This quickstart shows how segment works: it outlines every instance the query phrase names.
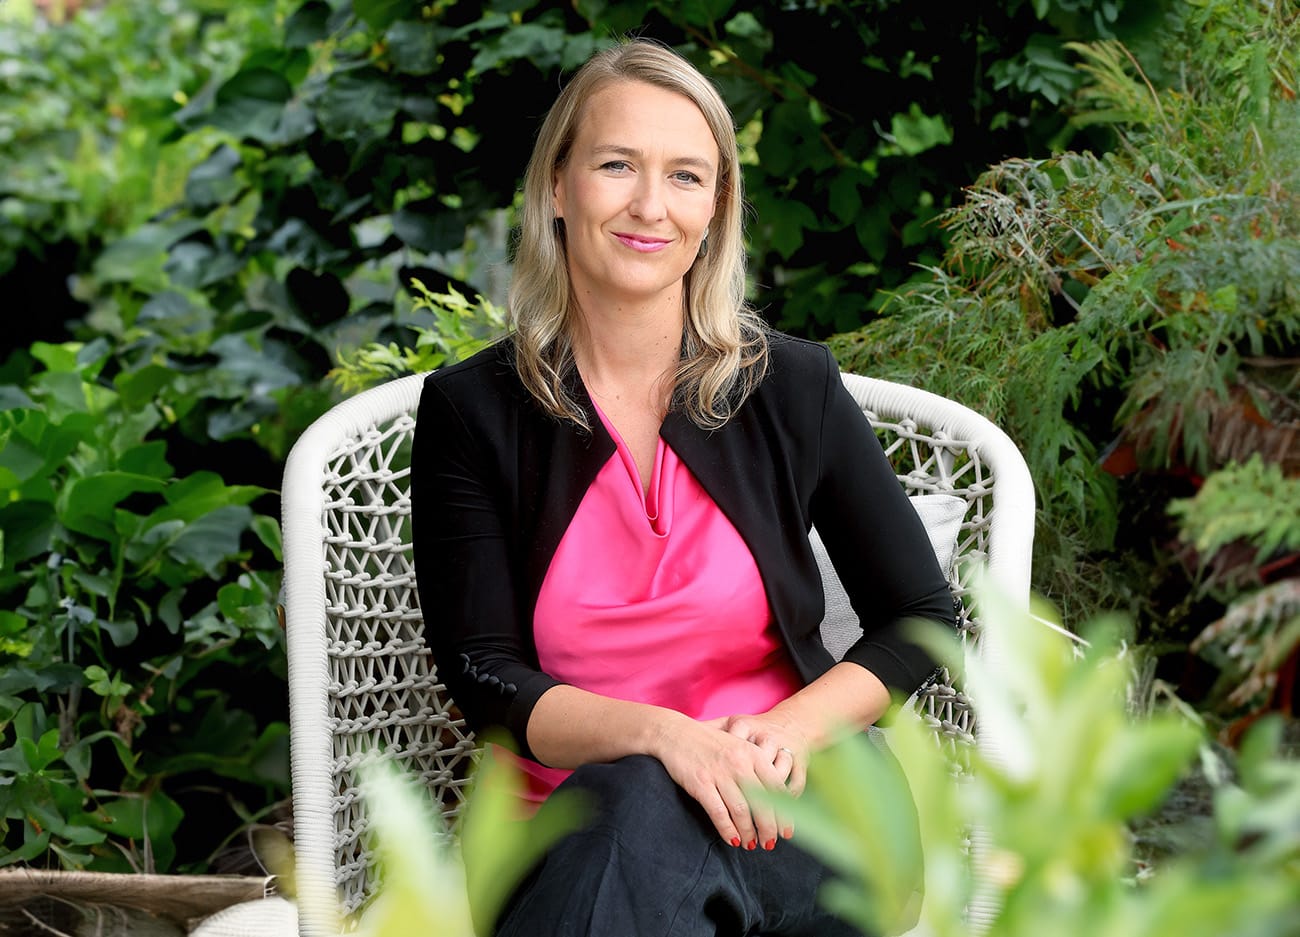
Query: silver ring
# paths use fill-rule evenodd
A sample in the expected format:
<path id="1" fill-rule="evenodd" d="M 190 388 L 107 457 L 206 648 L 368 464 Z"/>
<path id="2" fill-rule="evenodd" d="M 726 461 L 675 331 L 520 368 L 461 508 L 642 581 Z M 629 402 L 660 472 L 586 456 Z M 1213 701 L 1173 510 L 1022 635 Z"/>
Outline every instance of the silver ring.
<path id="1" fill-rule="evenodd" d="M 794 757 L 794 753 L 791 749 L 784 747 L 778 748 L 778 752 L 784 752 L 791 756 L 792 760 Z"/>

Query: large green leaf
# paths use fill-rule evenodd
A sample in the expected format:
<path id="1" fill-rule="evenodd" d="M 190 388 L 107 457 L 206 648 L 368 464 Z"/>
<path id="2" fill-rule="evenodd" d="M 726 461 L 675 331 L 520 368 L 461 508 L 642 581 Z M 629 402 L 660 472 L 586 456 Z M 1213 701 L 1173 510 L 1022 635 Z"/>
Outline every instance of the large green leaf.
<path id="1" fill-rule="evenodd" d="M 60 663 L 47 663 L 38 670 L 31 666 L 19 664 L 10 664 L 0 670 L 0 695 L 13 696 L 32 690 L 39 692 L 65 692 L 72 688 L 84 686 L 83 669 L 72 664 Z"/>
<path id="2" fill-rule="evenodd" d="M 115 378 L 114 383 L 118 390 L 123 408 L 128 410 L 137 409 L 154 400 L 159 390 L 168 385 L 175 379 L 175 373 L 172 369 L 159 364 L 149 364 L 137 370 L 123 372 Z"/>
<path id="3" fill-rule="evenodd" d="M 449 210 L 436 199 L 430 199 L 425 201 L 410 203 L 392 214 L 393 231 L 402 242 L 417 250 L 430 253 L 448 252 L 459 248 L 465 243 L 467 222 L 459 213 Z"/>
<path id="4" fill-rule="evenodd" d="M 149 516 L 149 524 L 177 518 L 188 523 L 221 507 L 232 505 L 247 505 L 269 490 L 256 486 L 228 486 L 215 472 L 199 471 L 177 481 L 168 488 L 164 496 L 167 504 Z"/>
<path id="5" fill-rule="evenodd" d="M 331 136 L 336 138 L 383 137 L 388 134 L 402 100 L 402 92 L 397 84 L 377 69 L 368 68 L 360 70 L 339 72 L 332 75 L 317 104 L 317 119 L 322 129 Z"/>
<path id="6" fill-rule="evenodd" d="M 404 19 L 393 23 L 388 29 L 385 36 L 388 57 L 394 69 L 402 73 L 421 76 L 433 74 L 437 65 L 437 44 L 435 32 L 431 23 Z"/>
<path id="7" fill-rule="evenodd" d="M 129 283 L 142 290 L 161 289 L 167 284 L 163 271 L 168 247 L 202 227 L 201 222 L 194 219 L 186 219 L 173 223 L 153 223 L 142 225 L 126 236 L 109 244 L 94 262 L 94 274 L 103 281 Z"/>
<path id="8" fill-rule="evenodd" d="M 73 479 L 61 494 L 59 504 L 59 521 L 68 529 L 105 540 L 116 540 L 116 532 L 113 520 L 116 506 L 132 494 L 162 492 L 167 486 L 167 482 L 154 476 L 120 471 L 106 471 L 83 478 Z"/>
<path id="9" fill-rule="evenodd" d="M 201 241 L 183 241 L 173 246 L 164 265 L 164 269 L 174 286 L 195 290 L 230 281 L 245 267 L 246 259 L 233 251 L 219 249 Z M 187 309 L 198 308 L 188 299 L 183 302 Z"/>
<path id="10" fill-rule="evenodd" d="M 517 60 L 527 61 L 540 68 L 552 68 L 559 64 L 566 44 L 566 36 L 561 22 L 552 19 L 550 23 L 536 22 L 526 23 L 509 28 L 498 34 L 494 40 L 484 43 L 475 57 L 471 67 L 476 71 L 487 71 L 513 64 Z"/>
<path id="11" fill-rule="evenodd" d="M 913 102 L 906 113 L 895 113 L 891 119 L 891 136 L 901 151 L 907 156 L 916 156 L 934 147 L 951 144 L 953 140 L 952 130 L 942 115 L 926 115 L 917 103 Z"/>
<path id="12" fill-rule="evenodd" d="M 174 800 L 161 790 L 153 790 L 100 802 L 98 813 L 87 816 L 86 821 L 107 833 L 121 839 L 134 841 L 142 850 L 146 841 L 153 856 L 157 871 L 167 871 L 177 851 L 173 838 L 184 816 L 184 811 Z"/>
<path id="13" fill-rule="evenodd" d="M 246 184 L 239 172 L 242 162 L 239 152 L 229 145 L 221 144 L 204 161 L 191 170 L 185 186 L 185 196 L 188 203 L 196 208 L 202 209 L 220 203 L 231 201 Z"/>
<path id="14" fill-rule="evenodd" d="M 293 95 L 293 87 L 284 75 L 270 68 L 258 66 L 242 69 L 220 86 L 215 94 L 213 107 L 207 116 L 208 122 L 214 126 L 240 136 L 262 141 L 272 139 L 277 135 L 284 107 Z"/>
<path id="15" fill-rule="evenodd" d="M 287 48 L 294 49 L 306 48 L 327 38 L 330 33 L 330 22 L 333 12 L 328 4 L 320 0 L 306 0 L 286 20 L 284 30 L 284 41 Z"/>
<path id="16" fill-rule="evenodd" d="M 242 534 L 249 529 L 252 513 L 249 508 L 237 505 L 229 505 L 217 509 L 185 525 L 169 542 L 166 553 L 178 563 L 196 566 L 209 576 L 217 576 L 225 563 L 239 553 Z"/>
<path id="17" fill-rule="evenodd" d="M 352 5 L 355 14 L 374 30 L 381 30 L 398 20 L 401 20 L 420 6 L 419 0 L 354 0 Z"/>

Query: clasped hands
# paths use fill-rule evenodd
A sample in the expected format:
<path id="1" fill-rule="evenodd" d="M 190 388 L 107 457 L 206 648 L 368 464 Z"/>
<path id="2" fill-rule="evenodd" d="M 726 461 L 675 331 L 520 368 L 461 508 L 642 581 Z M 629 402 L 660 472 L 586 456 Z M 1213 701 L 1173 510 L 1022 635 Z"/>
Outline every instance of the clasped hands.
<path id="1" fill-rule="evenodd" d="M 769 713 L 758 715 L 734 715 L 680 726 L 661 760 L 674 780 L 701 805 L 723 840 L 737 848 L 774 850 L 778 838 L 787 839 L 793 837 L 793 825 L 771 805 L 747 794 L 756 789 L 785 790 L 797 796 L 804 790 L 810 746 L 805 733 L 789 721 Z"/>

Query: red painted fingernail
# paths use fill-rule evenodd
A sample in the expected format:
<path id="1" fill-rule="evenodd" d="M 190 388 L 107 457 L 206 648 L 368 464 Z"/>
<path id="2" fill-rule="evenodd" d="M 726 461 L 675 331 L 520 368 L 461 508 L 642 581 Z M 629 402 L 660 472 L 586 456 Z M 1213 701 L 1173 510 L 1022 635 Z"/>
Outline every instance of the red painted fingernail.
<path id="1" fill-rule="evenodd" d="M 729 841 L 733 847 L 741 847 L 741 841 L 739 837 L 734 837 Z"/>
<path id="2" fill-rule="evenodd" d="M 776 839 L 772 838 L 767 841 L 764 845 L 764 849 L 768 851 L 772 851 L 775 847 L 776 843 Z"/>
<path id="3" fill-rule="evenodd" d="M 792 827 L 787 827 L 782 830 L 782 834 L 783 838 L 787 839 L 791 839 L 793 836 L 793 832 L 794 832 Z"/>
<path id="4" fill-rule="evenodd" d="M 757 840 L 752 840 L 748 842 L 745 848 L 752 851 L 756 848 L 757 844 Z"/>

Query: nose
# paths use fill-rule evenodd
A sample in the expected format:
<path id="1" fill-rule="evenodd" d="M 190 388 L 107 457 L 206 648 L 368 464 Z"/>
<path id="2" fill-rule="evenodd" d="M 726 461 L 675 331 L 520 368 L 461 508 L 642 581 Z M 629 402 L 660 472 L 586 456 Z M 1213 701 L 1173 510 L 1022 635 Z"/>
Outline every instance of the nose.
<path id="1" fill-rule="evenodd" d="M 628 211 L 638 219 L 649 222 L 661 221 L 666 216 L 666 203 L 663 190 L 664 182 L 647 173 L 638 179 Z"/>

